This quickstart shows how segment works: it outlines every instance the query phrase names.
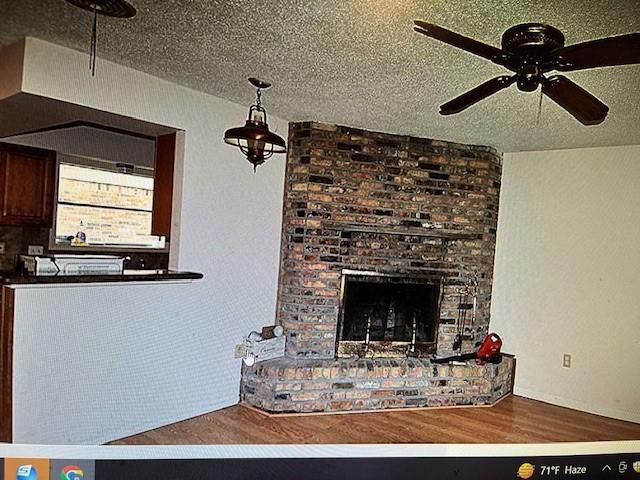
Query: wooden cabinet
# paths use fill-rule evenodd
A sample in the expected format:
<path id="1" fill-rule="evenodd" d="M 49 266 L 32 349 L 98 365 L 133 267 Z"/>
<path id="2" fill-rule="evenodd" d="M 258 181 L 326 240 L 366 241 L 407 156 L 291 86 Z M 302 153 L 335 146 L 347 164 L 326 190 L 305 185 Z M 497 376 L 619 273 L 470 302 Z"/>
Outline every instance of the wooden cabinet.
<path id="1" fill-rule="evenodd" d="M 3 143 L 0 144 L 0 225 L 23 225 L 47 227 L 51 227 L 53 223 L 53 211 L 56 177 L 56 153 L 52 151 Z"/>

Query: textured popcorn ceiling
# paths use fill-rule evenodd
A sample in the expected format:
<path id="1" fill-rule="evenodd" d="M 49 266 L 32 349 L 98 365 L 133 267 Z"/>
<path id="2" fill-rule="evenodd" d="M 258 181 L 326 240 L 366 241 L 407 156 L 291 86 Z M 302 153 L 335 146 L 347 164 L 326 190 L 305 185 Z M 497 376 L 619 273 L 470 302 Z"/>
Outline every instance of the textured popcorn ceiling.
<path id="1" fill-rule="evenodd" d="M 600 126 L 584 127 L 549 100 L 544 101 L 540 123 L 536 124 L 538 95 L 519 92 L 514 86 L 456 116 L 441 117 L 437 106 L 483 81 L 507 71 L 489 62 L 412 32 L 412 20 L 420 18 L 499 46 L 501 32 L 513 24 L 535 21 L 546 22 L 564 31 L 568 44 L 611 35 L 640 30 L 640 0 L 318 0 L 162 0 L 130 0 L 139 10 L 134 20 L 100 19 L 98 56 L 249 106 L 254 94 L 245 79 L 252 75 L 275 83 L 264 97 L 269 112 L 287 120 L 320 120 L 394 133 L 492 145 L 504 151 L 548 149 L 640 143 L 640 66 L 613 67 L 567 74 L 610 106 L 609 118 Z M 0 0 L 0 45 L 28 35 L 84 51 L 88 50 L 91 20 L 90 14 L 72 7 L 63 0 Z M 241 118 L 229 119 L 230 124 L 241 123 Z"/>

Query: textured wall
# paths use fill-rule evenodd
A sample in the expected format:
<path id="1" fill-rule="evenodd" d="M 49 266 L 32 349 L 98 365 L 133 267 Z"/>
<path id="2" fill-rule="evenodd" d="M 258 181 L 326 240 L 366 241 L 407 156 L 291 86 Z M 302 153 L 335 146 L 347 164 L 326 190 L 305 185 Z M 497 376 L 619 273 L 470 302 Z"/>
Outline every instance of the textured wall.
<path id="1" fill-rule="evenodd" d="M 492 312 L 492 328 L 504 336 L 505 350 L 518 356 L 518 371 L 515 387 L 516 394 L 559 405 L 640 423 L 640 384 L 637 379 L 640 362 L 640 314 L 640 251 L 638 244 L 640 233 L 640 145 L 603 148 L 566 150 L 505 154 Z M 563 368 L 562 363 L 564 352 L 572 355 L 572 368 Z"/>
<path id="2" fill-rule="evenodd" d="M 196 285 L 186 282 L 151 282 L 101 285 L 46 285 L 16 288 L 15 302 L 13 402 L 14 414 L 13 431 L 15 443 L 61 444 L 99 444 L 176 421 L 176 402 L 185 410 L 197 409 L 203 398 L 215 397 L 216 391 L 207 381 L 204 371 L 215 371 L 217 362 L 214 357 L 205 353 L 208 339 L 194 339 L 194 331 L 207 328 L 208 319 L 201 316 L 194 320 L 197 305 L 185 305 L 184 300 Z M 186 345 L 198 353 L 185 354 Z"/>
<path id="3" fill-rule="evenodd" d="M 396 274 L 442 274 L 445 284 L 437 351 L 441 354 L 450 352 L 455 332 L 458 298 L 457 291 L 472 270 L 480 274 L 478 319 L 476 325 L 469 329 L 465 349 L 470 351 L 486 333 L 488 326 L 501 168 L 501 157 L 490 147 L 462 145 L 433 140 L 377 133 L 328 124 L 306 122 L 290 124 L 290 144 L 285 183 L 278 313 L 278 320 L 285 328 L 288 338 L 288 355 L 298 357 L 333 358 L 335 351 L 341 273 L 344 268 Z M 455 235 L 465 235 L 468 239 L 444 240 Z"/>

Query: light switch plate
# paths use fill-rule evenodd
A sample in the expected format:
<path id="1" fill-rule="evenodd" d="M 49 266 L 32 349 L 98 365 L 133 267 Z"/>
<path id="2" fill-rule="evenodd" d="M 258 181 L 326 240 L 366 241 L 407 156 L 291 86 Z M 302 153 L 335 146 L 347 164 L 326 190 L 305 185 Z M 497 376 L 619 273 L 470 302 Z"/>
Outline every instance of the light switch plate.
<path id="1" fill-rule="evenodd" d="M 5 242 L 0 242 L 0 255 L 4 255 L 6 252 L 6 246 Z"/>
<path id="2" fill-rule="evenodd" d="M 43 255 L 44 253 L 44 247 L 41 245 L 29 245 L 28 248 L 28 255 Z"/>
<path id="3" fill-rule="evenodd" d="M 572 367 L 571 366 L 571 355 L 569 354 L 564 354 L 563 357 L 563 367 L 568 368 Z"/>

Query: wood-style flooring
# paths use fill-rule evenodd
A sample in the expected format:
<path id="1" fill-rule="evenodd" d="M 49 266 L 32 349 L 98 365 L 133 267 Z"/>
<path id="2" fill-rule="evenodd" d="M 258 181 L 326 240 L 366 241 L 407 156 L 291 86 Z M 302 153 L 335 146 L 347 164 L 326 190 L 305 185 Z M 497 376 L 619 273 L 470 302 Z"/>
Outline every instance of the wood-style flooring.
<path id="1" fill-rule="evenodd" d="M 640 440 L 640 424 L 621 421 L 577 411 L 511 395 L 493 407 L 475 408 L 430 409 L 334 415 L 282 416 L 266 416 L 256 411 L 239 405 L 153 430 L 114 442 L 117 445 L 208 444 L 278 444 L 371 443 L 533 443 L 620 440 Z"/>

